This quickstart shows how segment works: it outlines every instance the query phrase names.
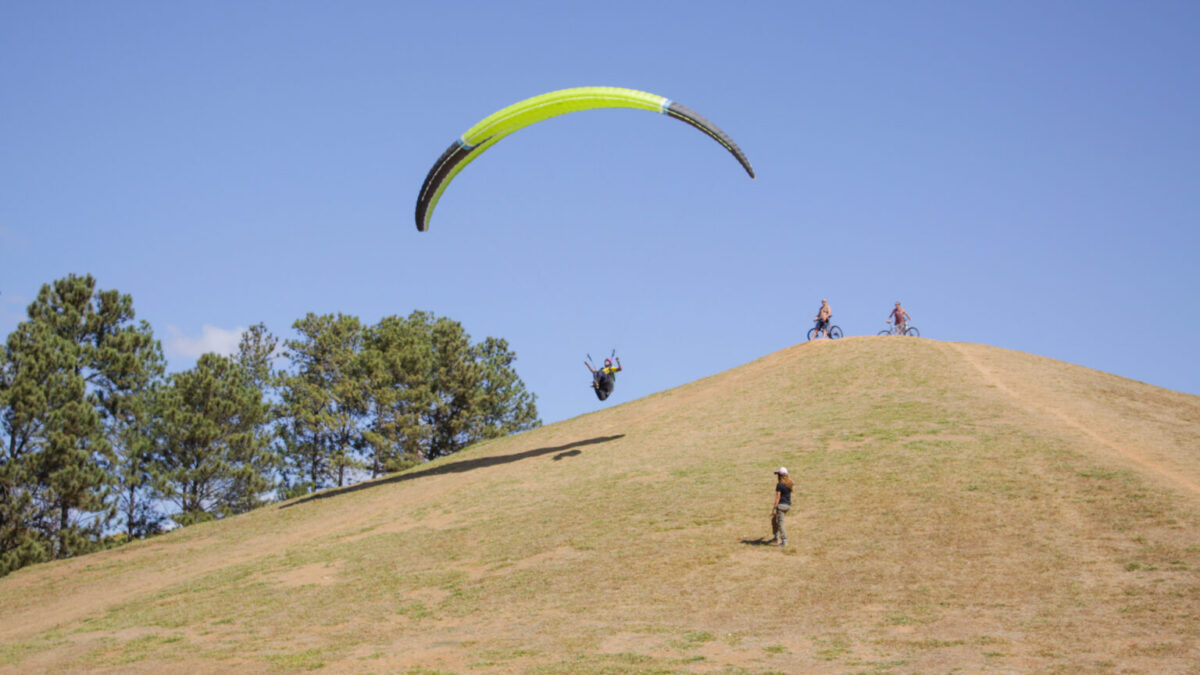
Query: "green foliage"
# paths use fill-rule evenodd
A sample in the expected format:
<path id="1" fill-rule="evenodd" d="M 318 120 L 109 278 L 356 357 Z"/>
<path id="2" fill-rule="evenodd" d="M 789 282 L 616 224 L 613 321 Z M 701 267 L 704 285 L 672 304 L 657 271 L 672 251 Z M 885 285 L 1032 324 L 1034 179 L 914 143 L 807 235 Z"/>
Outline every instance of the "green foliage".
<path id="1" fill-rule="evenodd" d="M 389 316 L 367 330 L 362 359 L 363 371 L 369 382 L 372 420 L 364 435 L 372 454 L 372 474 L 377 475 L 406 468 L 425 456 L 431 439 L 430 427 L 425 423 L 425 412 L 433 399 L 432 383 L 428 377 L 434 358 L 432 347 L 425 330 L 425 322 Z"/>
<path id="2" fill-rule="evenodd" d="M 533 428 L 539 425 L 533 394 L 528 393 L 512 366 L 516 359 L 505 340 L 489 337 L 474 346 L 460 323 L 424 312 L 414 312 L 408 318 L 388 317 L 370 329 L 364 356 L 376 413 L 368 438 L 381 466 L 392 470 L 401 462 L 411 463 L 451 454 L 473 442 Z"/>
<path id="3" fill-rule="evenodd" d="M 140 538 L 163 532 L 165 519 L 153 503 L 153 488 L 156 477 L 156 465 L 154 459 L 156 447 L 152 432 L 155 400 L 159 383 L 157 379 L 139 381 L 136 389 L 120 399 L 120 412 L 114 416 L 111 438 L 116 460 L 111 470 L 114 486 L 114 502 L 128 539 Z"/>
<path id="4" fill-rule="evenodd" d="M 310 315 L 293 325 L 301 337 L 287 342 L 287 354 L 294 370 L 281 378 L 281 424 L 288 495 L 296 495 L 332 484 L 343 486 L 348 469 L 365 468 L 375 477 L 458 451 L 470 443 L 536 427 L 539 423 L 533 395 L 527 392 L 512 366 L 516 358 L 504 340 L 490 337 L 474 345 L 459 322 L 418 311 L 405 318 L 391 316 L 365 328 L 355 318 L 342 315 Z"/>
<path id="5" fill-rule="evenodd" d="M 400 470 L 460 450 L 469 443 L 539 426 L 534 400 L 512 367 L 516 358 L 504 340 L 490 337 L 474 345 L 460 323 L 423 312 L 385 318 L 369 328 L 353 316 L 310 314 L 293 324 L 297 337 L 283 344 L 260 323 L 244 332 L 235 357 L 203 354 L 194 368 L 164 378 L 165 360 L 147 322 L 136 322 L 131 297 L 112 290 L 98 290 L 92 276 L 70 276 L 45 285 L 0 353 L 0 575 L 29 564 L 106 548 L 164 531 L 167 522 L 162 504 L 175 504 L 174 522 L 186 525 L 246 511 L 273 497 L 293 498 L 319 488 Z M 275 360 L 288 358 L 290 367 L 276 371 Z"/>
<path id="6" fill-rule="evenodd" d="M 358 318 L 345 315 L 316 315 L 311 313 L 292 325 L 300 337 L 286 342 L 286 354 L 294 369 L 281 377 L 283 459 L 290 485 L 302 484 L 314 489 L 332 483 L 340 486 L 345 484 L 347 470 L 357 466 L 356 453 L 362 446 L 362 429 L 367 409 L 367 391 L 359 379 L 359 355 L 363 332 Z"/>
<path id="7" fill-rule="evenodd" d="M 260 323 L 252 326 L 243 333 L 239 342 L 238 351 L 233 360 L 244 370 L 244 375 L 253 386 L 261 391 L 266 392 L 275 385 L 278 377 L 274 370 L 274 362 L 279 350 L 279 340 L 271 334 L 264 324 Z"/>
<path id="8" fill-rule="evenodd" d="M 270 438 L 263 430 L 269 406 L 247 372 L 229 358 L 214 354 L 203 354 L 193 369 L 172 375 L 156 398 L 156 433 L 159 447 L 154 457 L 157 494 L 179 506 L 180 513 L 173 518 L 182 525 L 249 510 L 260 504 L 263 494 L 271 488 L 270 473 L 275 459 L 268 449 Z"/>
<path id="9" fill-rule="evenodd" d="M 93 277 L 72 275 L 42 287 L 36 300 L 28 307 L 27 317 L 6 340 L 0 378 L 0 406 L 4 447 L 0 475 L 0 573 L 37 560 L 75 555 L 97 548 L 99 535 L 114 513 L 113 493 L 126 444 L 137 444 L 131 433 L 133 401 L 163 370 L 159 347 L 145 321 L 135 325 L 132 299 L 113 290 L 97 290 Z"/>

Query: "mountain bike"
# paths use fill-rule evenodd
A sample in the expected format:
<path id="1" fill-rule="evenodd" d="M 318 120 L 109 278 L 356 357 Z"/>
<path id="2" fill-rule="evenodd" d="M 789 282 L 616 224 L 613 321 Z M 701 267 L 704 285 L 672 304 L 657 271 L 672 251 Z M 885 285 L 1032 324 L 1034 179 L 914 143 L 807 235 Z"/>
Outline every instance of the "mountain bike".
<path id="1" fill-rule="evenodd" d="M 920 337 L 920 332 L 915 326 L 907 325 L 905 331 L 902 333 L 899 332 L 896 326 L 892 325 L 887 329 L 878 332 L 877 335 L 883 336 L 890 335 L 900 335 L 916 337 Z"/>
<path id="2" fill-rule="evenodd" d="M 827 331 L 828 337 L 831 339 L 837 339 L 842 337 L 843 335 L 842 331 L 839 326 L 833 325 L 829 325 Z M 807 340 L 811 341 L 817 336 L 817 327 L 815 326 L 807 332 Z"/>

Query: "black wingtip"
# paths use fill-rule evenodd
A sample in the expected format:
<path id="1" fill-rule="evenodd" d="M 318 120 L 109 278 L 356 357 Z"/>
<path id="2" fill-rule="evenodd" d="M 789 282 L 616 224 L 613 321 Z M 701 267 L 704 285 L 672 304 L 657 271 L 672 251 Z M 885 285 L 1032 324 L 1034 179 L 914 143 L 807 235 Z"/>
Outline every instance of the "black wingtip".
<path id="1" fill-rule="evenodd" d="M 753 168 L 748 159 L 737 144 L 733 141 L 731 137 L 709 120 L 687 107 L 673 101 L 667 107 L 666 112 L 669 116 L 680 120 L 700 130 L 715 140 L 728 150 L 742 166 L 752 179 L 756 177 Z"/>
<path id="2" fill-rule="evenodd" d="M 424 232 L 428 230 L 427 216 L 434 194 L 456 165 L 463 161 L 470 153 L 473 146 L 468 147 L 456 139 L 455 143 L 451 144 L 435 163 L 428 173 L 418 197 L 415 214 L 416 226 L 419 232 Z"/>

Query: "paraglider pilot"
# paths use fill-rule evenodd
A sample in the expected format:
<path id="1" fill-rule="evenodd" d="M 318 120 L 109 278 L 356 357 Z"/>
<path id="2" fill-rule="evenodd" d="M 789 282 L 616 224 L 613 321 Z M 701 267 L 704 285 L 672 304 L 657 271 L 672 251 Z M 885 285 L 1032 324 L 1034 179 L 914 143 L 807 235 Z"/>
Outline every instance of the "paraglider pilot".
<path id="1" fill-rule="evenodd" d="M 613 361 L 607 357 L 604 361 L 604 367 L 600 369 L 593 368 L 589 361 L 585 360 L 585 364 L 593 376 L 593 380 L 592 385 L 599 400 L 604 401 L 613 391 L 615 384 L 615 373 L 620 372 L 622 369 L 620 362 L 620 358 L 616 356 L 616 366 L 613 366 Z"/>

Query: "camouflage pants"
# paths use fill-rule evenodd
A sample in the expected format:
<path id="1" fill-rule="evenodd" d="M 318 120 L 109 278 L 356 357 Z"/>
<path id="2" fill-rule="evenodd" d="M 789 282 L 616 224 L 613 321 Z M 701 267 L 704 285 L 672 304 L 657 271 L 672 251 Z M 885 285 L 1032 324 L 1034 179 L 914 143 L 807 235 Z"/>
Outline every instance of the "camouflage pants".
<path id="1" fill-rule="evenodd" d="M 785 527 L 785 515 L 790 508 L 789 504 L 780 503 L 776 508 L 772 518 L 772 527 L 773 537 L 780 540 L 782 542 L 786 542 L 787 538 Z"/>

